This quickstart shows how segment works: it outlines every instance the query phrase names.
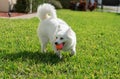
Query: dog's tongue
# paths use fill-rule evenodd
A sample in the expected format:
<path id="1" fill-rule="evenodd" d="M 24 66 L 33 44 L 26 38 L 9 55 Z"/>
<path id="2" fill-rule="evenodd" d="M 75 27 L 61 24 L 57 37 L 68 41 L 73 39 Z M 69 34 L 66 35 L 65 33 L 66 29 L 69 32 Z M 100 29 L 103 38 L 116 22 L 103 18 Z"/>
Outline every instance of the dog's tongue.
<path id="1" fill-rule="evenodd" d="M 56 46 L 57 50 L 61 50 L 63 48 L 63 44 L 62 43 L 57 45 Z"/>

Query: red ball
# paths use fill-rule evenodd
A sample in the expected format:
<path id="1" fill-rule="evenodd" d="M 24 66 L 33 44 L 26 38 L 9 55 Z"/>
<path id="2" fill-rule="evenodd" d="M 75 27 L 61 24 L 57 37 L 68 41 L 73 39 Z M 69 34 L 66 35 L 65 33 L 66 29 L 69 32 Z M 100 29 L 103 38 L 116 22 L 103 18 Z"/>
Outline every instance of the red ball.
<path id="1" fill-rule="evenodd" d="M 56 44 L 56 48 L 59 50 L 61 50 L 63 48 L 63 44 L 58 44 L 57 46 Z"/>

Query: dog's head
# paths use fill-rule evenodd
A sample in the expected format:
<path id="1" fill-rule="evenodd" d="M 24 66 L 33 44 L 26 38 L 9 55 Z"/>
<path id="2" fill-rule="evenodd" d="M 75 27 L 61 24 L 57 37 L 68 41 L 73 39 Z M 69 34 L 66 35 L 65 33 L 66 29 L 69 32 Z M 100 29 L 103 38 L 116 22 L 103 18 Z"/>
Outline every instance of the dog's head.
<path id="1" fill-rule="evenodd" d="M 56 33 L 55 40 L 55 45 L 58 50 L 61 50 L 70 43 L 71 43 L 72 37 L 72 31 L 70 27 L 67 31 L 60 30 Z"/>

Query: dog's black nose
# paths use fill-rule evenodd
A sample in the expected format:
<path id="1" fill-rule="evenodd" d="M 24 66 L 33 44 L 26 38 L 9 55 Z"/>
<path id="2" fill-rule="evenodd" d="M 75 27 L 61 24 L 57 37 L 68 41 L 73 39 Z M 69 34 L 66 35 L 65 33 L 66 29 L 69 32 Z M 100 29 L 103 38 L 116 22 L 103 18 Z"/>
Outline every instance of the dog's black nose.
<path id="1" fill-rule="evenodd" d="M 55 45 L 59 44 L 57 43 L 59 42 L 55 42 Z"/>

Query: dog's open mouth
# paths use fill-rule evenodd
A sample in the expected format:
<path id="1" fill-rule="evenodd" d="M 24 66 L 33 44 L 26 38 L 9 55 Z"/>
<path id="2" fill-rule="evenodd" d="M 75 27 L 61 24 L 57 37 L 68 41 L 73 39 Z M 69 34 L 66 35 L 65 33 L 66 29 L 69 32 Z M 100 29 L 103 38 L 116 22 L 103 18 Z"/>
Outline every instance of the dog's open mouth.
<path id="1" fill-rule="evenodd" d="M 58 44 L 56 44 L 56 49 L 58 50 L 62 50 L 65 44 L 65 42 Z"/>

